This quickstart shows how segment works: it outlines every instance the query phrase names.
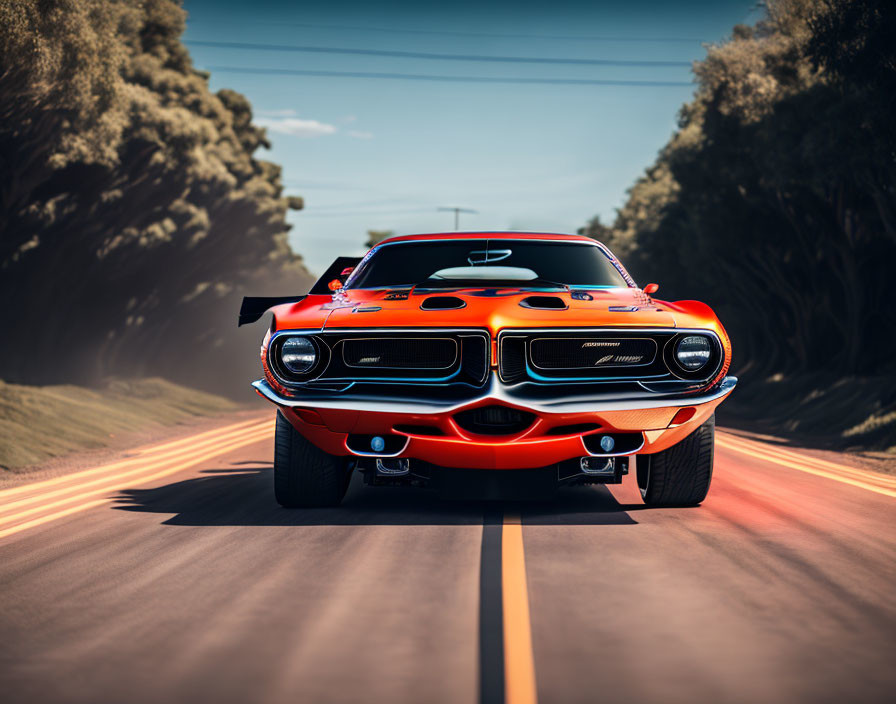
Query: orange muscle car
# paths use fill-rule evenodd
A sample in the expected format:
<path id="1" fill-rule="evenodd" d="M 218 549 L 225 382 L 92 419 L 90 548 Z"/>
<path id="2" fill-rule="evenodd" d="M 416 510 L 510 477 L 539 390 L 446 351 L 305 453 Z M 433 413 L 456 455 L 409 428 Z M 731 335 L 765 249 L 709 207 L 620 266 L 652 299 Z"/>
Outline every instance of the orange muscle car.
<path id="1" fill-rule="evenodd" d="M 269 309 L 274 315 L 260 351 L 264 378 L 254 383 L 255 390 L 277 406 L 274 470 L 275 500 L 287 507 L 335 505 L 341 501 L 353 471 L 363 472 L 366 483 L 427 485 L 449 493 L 474 496 L 546 496 L 565 483 L 620 483 L 636 455 L 635 475 L 645 502 L 651 506 L 695 505 L 706 497 L 713 469 L 714 409 L 734 388 L 737 378 L 726 375 L 732 358 L 729 337 L 710 307 L 695 301 L 668 302 L 653 298 L 655 283 L 640 289 L 612 253 L 593 239 L 575 235 L 498 232 L 405 235 L 384 240 L 360 259 L 340 257 L 306 296 L 244 299 L 239 324 L 256 321 Z"/>

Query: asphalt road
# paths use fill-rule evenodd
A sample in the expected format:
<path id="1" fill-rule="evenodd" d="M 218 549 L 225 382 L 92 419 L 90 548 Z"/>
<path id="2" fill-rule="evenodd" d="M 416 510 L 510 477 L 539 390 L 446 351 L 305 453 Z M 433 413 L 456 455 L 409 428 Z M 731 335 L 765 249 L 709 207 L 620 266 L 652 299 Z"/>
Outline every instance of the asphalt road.
<path id="1" fill-rule="evenodd" d="M 555 502 L 511 505 L 443 501 L 422 491 L 364 487 L 356 480 L 341 508 L 296 513 L 276 507 L 271 493 L 272 419 L 139 451 L 113 465 L 0 492 L 0 700 L 12 702 L 401 702 L 834 702 L 892 701 L 896 684 L 896 481 L 720 434 L 713 487 L 702 507 L 692 509 L 643 509 L 631 475 L 623 486 L 568 489 Z"/>

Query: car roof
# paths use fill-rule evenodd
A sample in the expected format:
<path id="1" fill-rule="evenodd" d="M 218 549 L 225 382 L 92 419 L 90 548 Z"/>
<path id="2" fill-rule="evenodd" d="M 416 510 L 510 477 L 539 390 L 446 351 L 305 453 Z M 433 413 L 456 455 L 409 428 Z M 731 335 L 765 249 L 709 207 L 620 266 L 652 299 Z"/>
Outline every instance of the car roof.
<path id="1" fill-rule="evenodd" d="M 425 233 L 393 236 L 383 240 L 377 244 L 394 243 L 409 241 L 416 241 L 456 239 L 524 239 L 581 242 L 595 243 L 594 239 L 583 235 L 563 233 L 529 232 L 515 231 L 451 231 L 447 232 Z"/>

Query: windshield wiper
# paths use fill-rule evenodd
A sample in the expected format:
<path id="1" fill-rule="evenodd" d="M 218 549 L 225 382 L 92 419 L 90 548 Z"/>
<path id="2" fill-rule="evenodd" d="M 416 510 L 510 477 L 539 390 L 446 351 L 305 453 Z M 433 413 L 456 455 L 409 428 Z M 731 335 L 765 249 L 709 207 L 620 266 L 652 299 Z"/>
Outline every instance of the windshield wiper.
<path id="1" fill-rule="evenodd" d="M 527 284 L 541 286 L 548 286 L 560 288 L 571 289 L 570 285 L 563 283 L 550 280 L 539 277 L 539 278 L 524 283 Z"/>

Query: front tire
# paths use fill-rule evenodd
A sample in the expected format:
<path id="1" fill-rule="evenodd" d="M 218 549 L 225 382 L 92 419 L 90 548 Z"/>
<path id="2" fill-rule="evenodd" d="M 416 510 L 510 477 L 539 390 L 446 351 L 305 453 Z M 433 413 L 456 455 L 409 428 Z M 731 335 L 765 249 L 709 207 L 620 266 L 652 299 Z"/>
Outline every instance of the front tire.
<path id="1" fill-rule="evenodd" d="M 690 435 L 670 448 L 654 454 L 637 456 L 637 480 L 645 504 L 652 507 L 693 506 L 700 504 L 706 496 L 711 483 L 714 452 L 714 414 Z"/>
<path id="2" fill-rule="evenodd" d="M 278 410 L 276 421 L 274 467 L 274 490 L 276 501 L 282 506 L 288 508 L 337 506 L 346 493 L 349 475 L 344 458 L 329 455 L 312 444 L 297 431 Z"/>

